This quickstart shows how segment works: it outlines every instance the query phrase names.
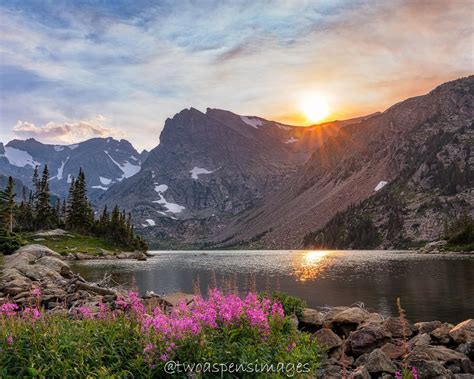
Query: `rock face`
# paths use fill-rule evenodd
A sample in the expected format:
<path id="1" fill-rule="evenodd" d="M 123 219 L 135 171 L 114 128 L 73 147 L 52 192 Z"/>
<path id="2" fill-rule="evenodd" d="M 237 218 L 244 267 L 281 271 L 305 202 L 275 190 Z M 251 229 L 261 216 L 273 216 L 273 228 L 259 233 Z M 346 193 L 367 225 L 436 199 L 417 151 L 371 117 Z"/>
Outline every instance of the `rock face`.
<path id="1" fill-rule="evenodd" d="M 46 247 L 41 245 L 28 245 L 21 248 L 13 254 L 4 257 L 4 266 L 0 273 L 0 303 L 3 297 L 21 305 L 27 305 L 39 303 L 47 309 L 51 309 L 56 307 L 63 308 L 75 307 L 81 304 L 99 302 L 105 295 L 109 295 L 109 301 L 113 301 L 116 296 L 115 291 L 90 284 L 72 272 L 69 266 L 62 260 L 60 255 Z"/>
<path id="2" fill-rule="evenodd" d="M 50 175 L 50 188 L 53 193 L 63 198 L 67 197 L 71 178 L 77 176 L 80 166 L 86 172 L 88 195 L 95 200 L 105 192 L 113 183 L 117 183 L 139 172 L 145 156 L 138 153 L 132 145 L 126 140 L 118 141 L 112 138 L 94 138 L 74 145 L 51 145 L 40 143 L 34 139 L 20 140 L 13 140 L 6 144 L 0 151 L 0 175 L 12 176 L 22 182 L 25 186 L 32 188 L 32 175 L 35 166 L 39 166 L 40 172 L 47 164 Z M 22 192 L 20 191 L 16 197 L 20 197 Z"/>
<path id="3" fill-rule="evenodd" d="M 419 379 L 446 378 L 474 378 L 474 343 L 470 342 L 471 334 L 472 320 L 467 320 L 455 326 L 439 321 L 412 323 L 407 320 L 394 317 L 384 318 L 375 313 L 370 313 L 361 308 L 333 307 L 335 308 L 306 309 L 300 320 L 300 329 L 305 325 L 301 321 L 315 319 L 312 327 L 317 329 L 313 336 L 326 351 L 327 356 L 317 374 L 317 378 L 338 378 L 344 376 L 350 378 L 394 378 L 396 372 L 403 367 L 416 368 Z M 348 324 L 354 329 L 348 331 Z"/>

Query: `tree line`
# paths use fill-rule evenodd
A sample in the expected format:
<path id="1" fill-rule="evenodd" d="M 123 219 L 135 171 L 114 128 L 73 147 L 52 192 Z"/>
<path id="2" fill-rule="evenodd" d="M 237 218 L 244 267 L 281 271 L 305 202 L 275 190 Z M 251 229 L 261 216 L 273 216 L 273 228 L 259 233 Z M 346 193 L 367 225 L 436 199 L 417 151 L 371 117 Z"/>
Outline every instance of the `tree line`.
<path id="1" fill-rule="evenodd" d="M 77 178 L 72 178 L 67 199 L 61 199 L 51 195 L 49 187 L 49 172 L 46 164 L 41 174 L 36 166 L 32 177 L 33 191 L 28 191 L 24 186 L 21 201 L 17 201 L 13 178 L 9 176 L 6 188 L 0 192 L 0 238 L 12 240 L 16 239 L 15 232 L 31 232 L 48 229 L 61 228 L 73 232 L 92 235 L 104 238 L 111 244 L 120 247 L 142 251 L 147 249 L 147 244 L 141 237 L 135 234 L 132 222 L 131 214 L 121 210 L 116 205 L 110 213 L 106 206 L 96 214 L 87 196 L 85 172 L 80 168 Z"/>

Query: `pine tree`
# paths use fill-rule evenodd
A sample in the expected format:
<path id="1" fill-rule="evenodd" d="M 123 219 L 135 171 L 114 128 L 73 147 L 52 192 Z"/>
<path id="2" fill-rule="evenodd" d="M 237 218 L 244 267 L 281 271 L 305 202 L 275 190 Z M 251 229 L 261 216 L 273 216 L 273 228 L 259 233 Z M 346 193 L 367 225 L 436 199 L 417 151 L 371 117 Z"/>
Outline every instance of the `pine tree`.
<path id="1" fill-rule="evenodd" d="M 88 233 L 92 228 L 94 220 L 94 214 L 91 206 L 88 200 L 86 190 L 86 184 L 85 175 L 82 169 L 80 169 L 76 180 L 72 180 L 69 192 L 66 224 L 70 229 Z"/>
<path id="2" fill-rule="evenodd" d="M 37 187 L 36 202 L 35 206 L 36 220 L 36 227 L 41 229 L 45 228 L 49 228 L 54 225 L 53 215 L 53 211 L 50 203 L 49 180 L 49 172 L 48 167 L 49 166 L 45 165 L 42 175 L 41 179 Z"/>
<path id="3" fill-rule="evenodd" d="M 1 223 L 5 229 L 11 232 L 13 231 L 16 209 L 14 187 L 14 182 L 12 177 L 10 176 L 5 190 L 0 192 L 0 211 Z"/>

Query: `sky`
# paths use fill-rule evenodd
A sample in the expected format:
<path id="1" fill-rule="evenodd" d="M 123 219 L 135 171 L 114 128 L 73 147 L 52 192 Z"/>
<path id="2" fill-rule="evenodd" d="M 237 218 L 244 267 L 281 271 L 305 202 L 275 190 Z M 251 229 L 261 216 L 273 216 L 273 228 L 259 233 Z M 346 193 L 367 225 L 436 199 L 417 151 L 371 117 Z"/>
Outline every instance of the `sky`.
<path id="1" fill-rule="evenodd" d="M 327 102 L 330 112 L 325 120 L 344 119 L 383 110 L 402 99 L 426 93 L 439 84 L 474 73 L 474 2 L 470 0 L 392 0 L 388 1 L 328 0 L 178 1 L 32 0 L 4 1 L 0 2 L 0 141 L 31 137 L 47 143 L 71 143 L 97 136 L 109 136 L 128 139 L 139 149 L 156 147 L 166 119 L 185 108 L 194 107 L 203 111 L 209 107 L 229 110 L 242 115 L 254 115 L 291 124 L 306 125 L 310 123 L 300 109 L 302 99 L 315 95 Z"/>

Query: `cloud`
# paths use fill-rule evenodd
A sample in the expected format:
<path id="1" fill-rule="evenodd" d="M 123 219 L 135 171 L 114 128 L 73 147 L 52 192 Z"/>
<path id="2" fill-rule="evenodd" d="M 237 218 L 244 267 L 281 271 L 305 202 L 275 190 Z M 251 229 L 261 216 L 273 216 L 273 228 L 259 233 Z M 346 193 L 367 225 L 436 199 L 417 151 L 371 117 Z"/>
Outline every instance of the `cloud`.
<path id="1" fill-rule="evenodd" d="M 79 124 L 70 120 L 89 120 L 98 113 L 105 115 L 108 122 L 98 122 L 101 126 L 111 125 L 125 131 L 133 143 L 150 149 L 159 143 L 159 134 L 167 118 L 184 108 L 221 108 L 244 114 L 252 114 L 288 122 L 299 122 L 294 116 L 301 94 L 312 90 L 326 94 L 335 118 L 347 118 L 383 109 L 407 97 L 425 93 L 442 82 L 472 73 L 474 66 L 472 55 L 473 28 L 472 21 L 472 0 L 436 0 L 426 1 L 394 0 L 388 2 L 357 0 L 244 0 L 235 2 L 204 0 L 199 2 L 166 0 L 160 1 L 138 0 L 131 5 L 126 2 L 10 2 L 0 5 L 0 138 L 11 138 L 11 126 L 19 119 L 29 121 L 35 128 L 20 122 L 16 135 L 28 136 L 26 130 L 36 133 L 41 129 L 62 130 L 56 126 Z M 43 138 L 52 138 L 42 131 Z"/>
<path id="2" fill-rule="evenodd" d="M 34 138 L 46 143 L 64 143 L 66 144 L 78 142 L 95 137 L 114 137 L 121 138 L 125 137 L 125 132 L 102 125 L 105 120 L 105 116 L 99 115 L 94 119 L 63 123 L 51 122 L 41 126 L 37 126 L 32 123 L 24 121 L 18 121 L 12 130 L 13 134 L 18 137 L 25 138 Z"/>

